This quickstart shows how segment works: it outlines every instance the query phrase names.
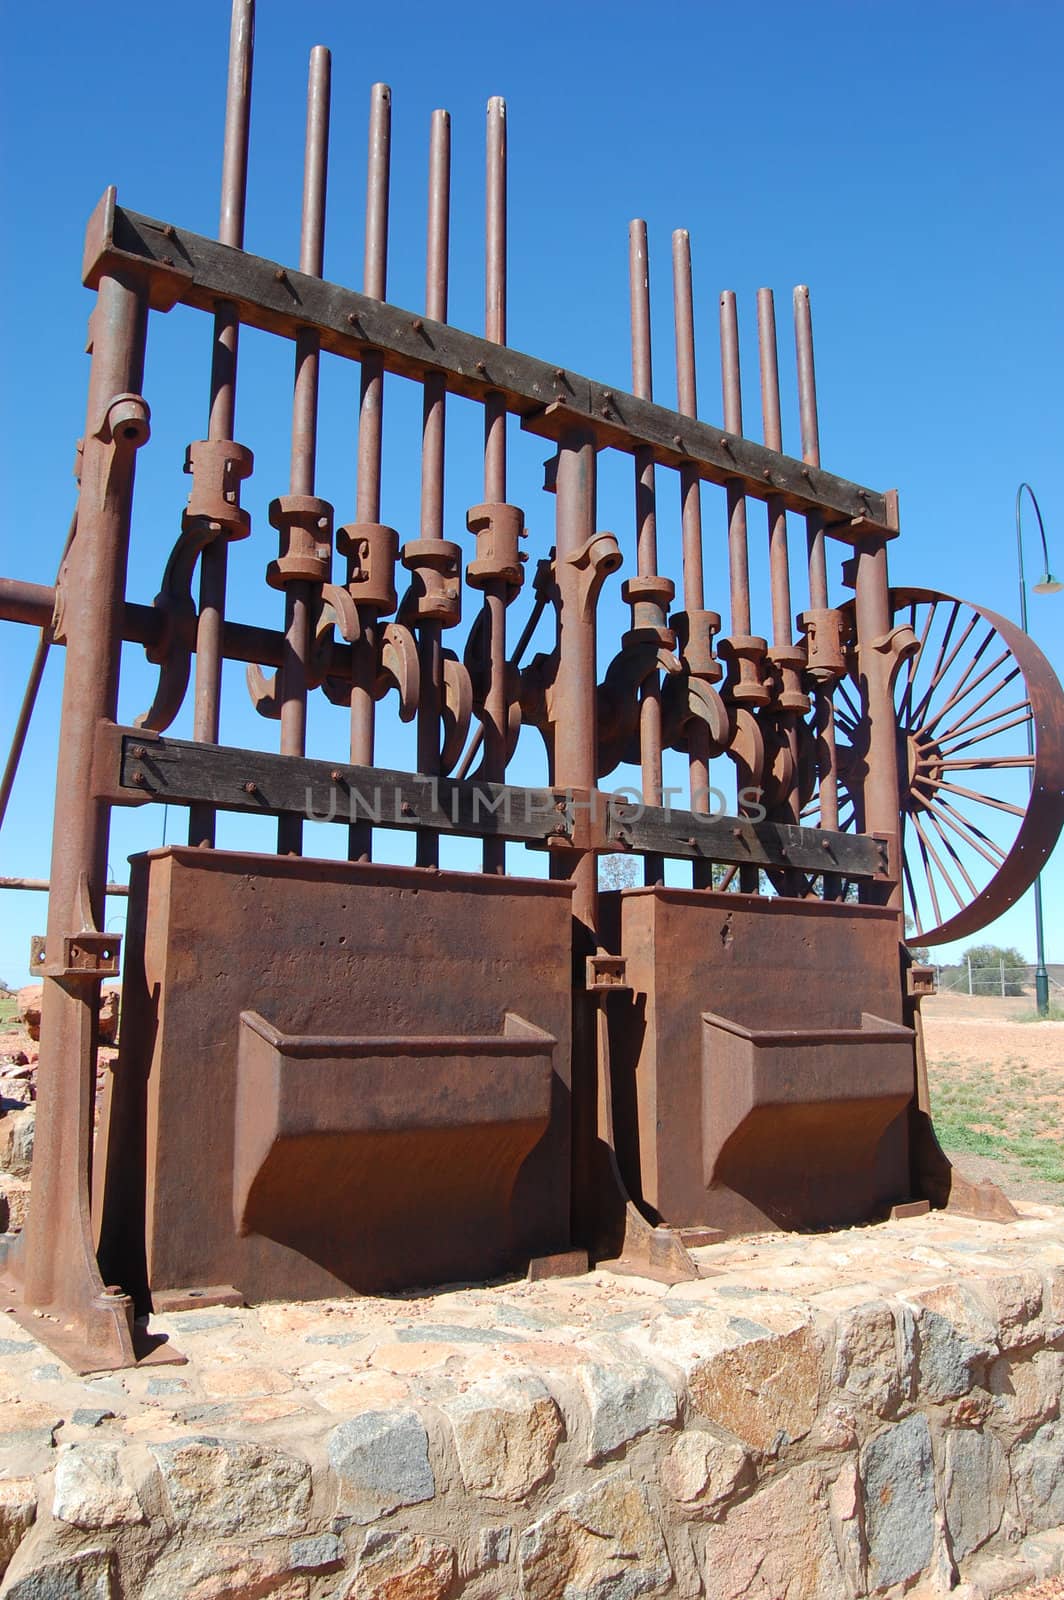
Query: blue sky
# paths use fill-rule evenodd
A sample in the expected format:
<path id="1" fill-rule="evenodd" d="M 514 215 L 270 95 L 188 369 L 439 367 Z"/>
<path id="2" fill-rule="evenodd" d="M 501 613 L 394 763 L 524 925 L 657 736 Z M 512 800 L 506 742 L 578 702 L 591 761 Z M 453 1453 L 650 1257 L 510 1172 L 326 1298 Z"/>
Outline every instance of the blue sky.
<path id="1" fill-rule="evenodd" d="M 390 300 L 422 307 L 427 136 L 431 109 L 443 104 L 454 117 L 451 320 L 482 328 L 483 120 L 488 95 L 506 95 L 510 136 L 510 343 L 627 389 L 627 221 L 644 215 L 650 227 L 657 399 L 673 403 L 669 233 L 691 229 L 702 416 L 719 422 L 717 291 L 737 290 L 743 334 L 747 431 L 758 436 L 753 297 L 762 283 L 776 288 L 787 450 L 798 453 L 789 310 L 793 284 L 812 288 L 824 466 L 867 485 L 900 488 L 903 534 L 891 551 L 892 581 L 958 593 L 1017 616 L 1012 497 L 1021 478 L 1035 485 L 1058 568 L 1064 567 L 1064 493 L 1060 478 L 1062 334 L 1059 66 L 1064 15 L 1054 3 L 663 5 L 424 5 L 397 0 L 385 7 L 259 0 L 246 244 L 259 255 L 297 259 L 306 60 L 315 42 L 333 48 L 333 107 L 326 276 L 360 287 L 367 90 L 378 79 L 394 88 Z M 91 298 L 78 282 L 84 222 L 108 182 L 128 206 L 208 234 L 216 231 L 228 0 L 142 7 L 112 28 L 95 8 L 61 1 L 44 12 L 9 1 L 3 9 L 4 350 L 4 573 L 50 583 L 74 499 L 69 467 L 83 418 L 87 362 L 81 351 Z M 149 602 L 179 525 L 184 443 L 205 433 L 208 319 L 181 309 L 153 323 L 147 384 L 155 434 L 140 463 L 129 593 Z M 276 540 L 264 507 L 286 488 L 291 347 L 245 335 L 236 434 L 256 450 L 256 472 L 245 493 L 256 533 L 233 554 L 232 616 L 278 626 L 281 598 L 261 581 Z M 46 876 L 62 651 L 55 651 L 0 847 L 0 873 Z M 344 522 L 353 516 L 355 367 L 330 361 L 323 377 L 319 486 Z M 418 391 L 396 379 L 388 390 L 384 515 L 407 537 L 416 536 Z M 448 521 L 463 539 L 465 507 L 480 499 L 478 417 L 459 403 L 449 410 Z M 550 542 L 550 504 L 537 489 L 543 443 L 512 432 L 512 497 L 525 504 L 535 556 Z M 44 928 L 43 901 L 7 893 L 0 902 L 0 978 L 23 981 L 30 932 Z M 227 669 L 224 732 L 229 741 L 275 747 L 276 729 L 251 713 L 238 669 Z M 5 743 L 35 641 L 28 629 L 0 629 Z M 630 466 L 604 464 L 601 515 L 633 562 Z M 111 866 L 122 877 L 128 852 L 159 843 L 162 817 L 154 806 L 118 817 Z M 1064 597 L 1031 600 L 1031 632 L 1064 671 Z M 1049 957 L 1064 960 L 1064 878 L 1058 857 L 1044 876 Z M 343 755 L 343 713 L 317 706 L 311 717 L 311 753 Z M 130 720 L 151 698 L 151 675 L 130 646 L 120 715 Z M 1030 897 L 987 935 L 1034 957 Z M 709 572 L 723 553 L 724 519 L 717 491 L 706 490 L 703 510 Z M 667 552 L 679 542 L 676 486 L 660 475 L 659 535 Z M 604 607 L 605 632 L 624 624 L 616 594 Z M 751 548 L 764 546 L 763 513 L 751 506 Z M 331 853 L 339 843 L 313 829 L 306 848 Z M 270 847 L 236 823 L 225 840 Z M 726 591 L 711 586 L 708 603 L 726 612 Z M 184 819 L 171 812 L 168 837 L 181 837 Z"/>

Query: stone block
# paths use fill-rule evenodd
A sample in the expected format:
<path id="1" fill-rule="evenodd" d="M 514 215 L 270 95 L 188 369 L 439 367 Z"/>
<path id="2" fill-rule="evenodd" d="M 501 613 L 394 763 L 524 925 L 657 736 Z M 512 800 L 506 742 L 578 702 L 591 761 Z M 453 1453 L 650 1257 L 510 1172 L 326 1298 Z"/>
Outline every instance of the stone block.
<path id="1" fill-rule="evenodd" d="M 35 1478 L 28 1476 L 18 1477 L 0 1477 L 0 1578 L 2 1576 L 24 1536 L 35 1520 L 37 1505 L 37 1491 Z"/>
<path id="2" fill-rule="evenodd" d="M 294 1572 L 316 1572 L 327 1571 L 343 1564 L 345 1553 L 343 1543 L 336 1534 L 331 1532 L 308 1536 L 293 1541 L 289 1547 L 288 1564 Z"/>
<path id="3" fill-rule="evenodd" d="M 904 1581 L 922 1572 L 931 1557 L 934 1536 L 935 1490 L 931 1443 L 927 1420 L 918 1413 L 885 1429 L 865 1446 L 860 1459 L 865 1525 L 870 1561 L 870 1577 L 880 1587 Z"/>
<path id="4" fill-rule="evenodd" d="M 689 1430 L 678 1436 L 661 1465 L 661 1482 L 672 1498 L 689 1509 L 697 1509 L 710 1514 L 720 1509 L 740 1490 L 753 1483 L 754 1469 L 747 1451 L 736 1440 L 722 1440 L 707 1432 Z"/>
<path id="5" fill-rule="evenodd" d="M 523 1600 L 556 1600 L 564 1594 L 567 1600 L 635 1600 L 639 1597 L 664 1596 L 673 1592 L 673 1572 L 662 1531 L 646 1488 L 634 1482 L 626 1471 L 619 1471 L 599 1479 L 592 1487 L 567 1497 L 524 1531 L 519 1544 L 519 1576 Z"/>
<path id="6" fill-rule="evenodd" d="M 707 1600 L 823 1600 L 846 1593 L 843 1572 L 832 1531 L 827 1487 L 818 1468 L 811 1462 L 778 1476 L 709 1530 L 703 1556 L 703 1579 Z"/>
<path id="7" fill-rule="evenodd" d="M 654 1428 L 675 1425 L 678 1419 L 678 1401 L 672 1388 L 663 1375 L 652 1366 L 632 1363 L 624 1368 L 593 1363 L 581 1368 L 578 1375 L 588 1407 L 590 1419 L 586 1460 L 590 1463 L 601 1459 Z"/>
<path id="8" fill-rule="evenodd" d="M 1019 1349 L 1040 1341 L 1045 1331 L 1043 1316 L 1043 1285 L 1041 1275 L 1032 1269 L 1008 1273 L 994 1274 L 980 1281 L 974 1289 L 996 1325 L 999 1343 L 1003 1350 Z"/>
<path id="9" fill-rule="evenodd" d="M 275 1448 L 248 1442 L 208 1437 L 189 1437 L 150 1446 L 164 1483 L 172 1522 L 180 1528 L 191 1523 L 217 1534 L 293 1535 L 304 1529 L 310 1502 L 311 1475 L 308 1463 Z"/>
<path id="10" fill-rule="evenodd" d="M 838 1319 L 832 1375 L 832 1383 L 882 1418 L 894 1414 L 901 1402 L 909 1396 L 912 1378 L 911 1369 L 903 1371 L 900 1361 L 906 1343 L 899 1333 L 891 1306 L 884 1301 L 872 1301 L 847 1309 Z"/>
<path id="11" fill-rule="evenodd" d="M 1064 1384 L 1064 1351 L 1039 1351 L 1025 1359 L 1001 1358 L 991 1366 L 988 1379 L 995 1425 L 1000 1428 L 1010 1443 L 1034 1433 L 1042 1424 L 1058 1418 Z"/>
<path id="12" fill-rule="evenodd" d="M 115 1583 L 113 1555 L 108 1550 L 92 1549 L 29 1565 L 9 1582 L 4 1591 L 4 1600 L 117 1600 L 118 1590 Z"/>
<path id="13" fill-rule="evenodd" d="M 917 1390 L 920 1401 L 935 1403 L 955 1399 L 968 1392 L 981 1377 L 985 1368 L 999 1353 L 996 1325 L 985 1308 L 968 1287 L 958 1284 L 946 1284 L 907 1298 L 915 1320 L 917 1363 Z"/>
<path id="14" fill-rule="evenodd" d="M 771 1453 L 806 1436 L 813 1424 L 819 1410 L 821 1345 L 813 1326 L 803 1325 L 786 1334 L 753 1337 L 700 1363 L 687 1379 L 690 1404 L 699 1415 L 730 1431 L 754 1450 Z"/>
<path id="15" fill-rule="evenodd" d="M 1000 1527 L 1010 1483 L 1010 1472 L 1004 1450 L 998 1440 L 988 1431 L 965 1429 L 947 1431 L 945 1438 L 943 1481 L 946 1520 L 954 1557 L 959 1561 L 989 1541 Z"/>
<path id="16" fill-rule="evenodd" d="M 463 1482 L 468 1490 L 495 1499 L 520 1501 L 552 1472 L 556 1447 L 565 1433 L 558 1407 L 543 1382 L 530 1374 L 514 1373 L 485 1378 L 440 1404 L 452 1430 Z"/>
<path id="17" fill-rule="evenodd" d="M 402 1532 L 393 1532 L 373 1529 L 368 1533 L 352 1579 L 335 1600 L 444 1600 L 454 1585 L 456 1573 L 455 1550 L 443 1540 Z"/>
<path id="18" fill-rule="evenodd" d="M 53 1491 L 52 1516 L 59 1520 L 80 1528 L 99 1529 L 135 1525 L 145 1521 L 144 1512 L 133 1486 L 125 1479 L 122 1469 L 124 1451 L 119 1446 L 93 1442 L 67 1445 L 61 1448 L 56 1466 Z"/>
<path id="19" fill-rule="evenodd" d="M 1044 1531 L 1064 1525 L 1064 1426 L 1056 1421 L 1044 1425 L 1028 1440 L 1014 1446 L 1009 1457 L 1017 1492 L 1018 1501 L 1029 1531 Z"/>
<path id="20" fill-rule="evenodd" d="M 434 1498 L 435 1480 L 428 1454 L 428 1436 L 419 1414 L 410 1408 L 391 1411 L 367 1411 L 337 1426 L 328 1437 L 328 1458 L 349 1496 L 373 1508 L 367 1520 L 402 1506 L 417 1504 Z"/>

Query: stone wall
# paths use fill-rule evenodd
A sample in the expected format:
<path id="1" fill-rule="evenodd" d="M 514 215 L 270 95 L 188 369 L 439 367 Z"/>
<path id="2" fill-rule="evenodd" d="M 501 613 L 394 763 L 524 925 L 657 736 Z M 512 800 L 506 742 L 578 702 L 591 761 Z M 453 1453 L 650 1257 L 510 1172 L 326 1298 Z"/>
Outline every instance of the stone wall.
<path id="1" fill-rule="evenodd" d="M 1000 1227 L 937 1215 L 843 1234 L 752 1238 L 699 1253 L 713 1276 L 671 1287 L 609 1276 L 464 1288 L 434 1295 L 193 1312 L 158 1320 L 189 1362 L 77 1380 L 9 1317 L 0 1317 L 0 1563 L 9 1600 L 128 1597 L 146 1600 L 318 1600 L 634 1599 L 641 1596 L 826 1600 L 956 1591 L 969 1600 L 1060 1569 L 1064 1540 L 1064 1212 L 1029 1205 L 1021 1223 Z"/>

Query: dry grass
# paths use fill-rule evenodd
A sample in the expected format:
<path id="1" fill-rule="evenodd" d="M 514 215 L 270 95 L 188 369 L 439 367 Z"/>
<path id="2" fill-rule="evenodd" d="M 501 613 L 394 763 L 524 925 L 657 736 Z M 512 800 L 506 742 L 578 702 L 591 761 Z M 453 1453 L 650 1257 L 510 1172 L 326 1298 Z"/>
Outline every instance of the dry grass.
<path id="1" fill-rule="evenodd" d="M 1028 1022 L 1029 1005 L 1024 1001 L 942 996 L 925 1003 L 924 1014 L 933 1117 L 941 1143 L 963 1168 L 979 1164 L 974 1176 L 989 1175 L 1023 1197 L 1064 1202 L 1064 1024 L 1054 1021 Z"/>

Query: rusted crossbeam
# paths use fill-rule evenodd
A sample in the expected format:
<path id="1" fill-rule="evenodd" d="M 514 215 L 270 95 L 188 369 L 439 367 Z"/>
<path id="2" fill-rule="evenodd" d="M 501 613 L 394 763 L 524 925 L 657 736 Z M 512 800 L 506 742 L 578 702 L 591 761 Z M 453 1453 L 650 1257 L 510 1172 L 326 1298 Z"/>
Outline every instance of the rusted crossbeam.
<path id="1" fill-rule="evenodd" d="M 563 787 L 529 788 L 492 782 L 428 777 L 382 767 L 365 767 L 145 735 L 143 730 L 104 725 L 93 770 L 102 796 L 119 805 L 151 801 L 188 805 L 205 803 L 222 810 L 269 816 L 300 815 L 307 819 L 347 824 L 362 821 L 401 830 L 422 829 L 450 835 L 505 839 L 540 847 L 659 854 L 672 857 L 816 873 L 833 870 L 854 878 L 884 880 L 885 848 L 875 837 L 638 804 L 604 791 L 572 791 Z"/>
<path id="2" fill-rule="evenodd" d="M 658 464 L 691 469 L 708 482 L 740 485 L 744 494 L 804 513 L 821 512 L 828 532 L 845 540 L 876 532 L 889 539 L 898 532 L 894 495 L 877 493 L 757 443 L 443 323 L 118 206 L 113 186 L 102 197 L 88 223 L 83 270 L 85 284 L 95 287 L 103 272 L 138 266 L 148 271 L 154 308 L 168 309 L 178 302 L 211 311 L 220 300 L 237 305 L 242 323 L 294 339 L 309 328 L 317 333 L 322 348 L 353 360 L 376 353 L 386 370 L 423 382 L 427 374 L 441 377 L 447 390 L 480 401 L 497 394 L 528 430 L 557 440 L 577 426 L 591 429 L 598 444 L 632 452 L 647 450 Z"/>

